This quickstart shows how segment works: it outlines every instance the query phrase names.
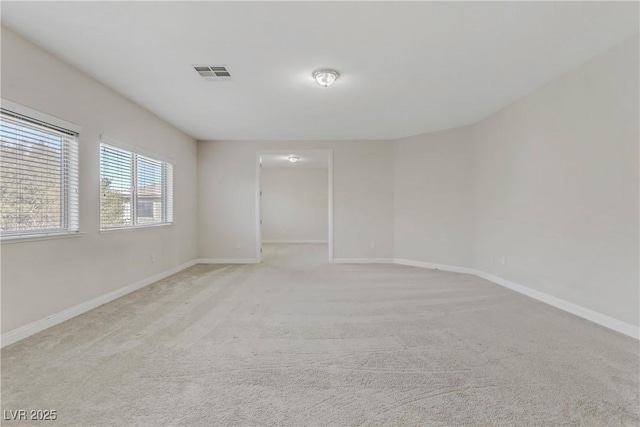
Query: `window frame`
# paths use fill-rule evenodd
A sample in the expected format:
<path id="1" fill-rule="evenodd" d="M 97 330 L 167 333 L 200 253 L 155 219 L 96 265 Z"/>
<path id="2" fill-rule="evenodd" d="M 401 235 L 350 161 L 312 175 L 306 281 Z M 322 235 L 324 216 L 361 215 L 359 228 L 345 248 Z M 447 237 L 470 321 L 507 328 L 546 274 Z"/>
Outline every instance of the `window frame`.
<path id="1" fill-rule="evenodd" d="M 173 186 L 174 165 L 169 159 L 147 151 L 142 148 L 132 144 L 126 143 L 104 135 L 100 135 L 98 162 L 99 186 L 101 185 L 102 173 L 102 147 L 105 145 L 131 154 L 131 174 L 133 190 L 131 196 L 131 225 L 116 226 L 103 228 L 101 220 L 102 206 L 101 187 L 99 187 L 98 212 L 99 213 L 98 224 L 99 233 L 106 234 L 127 231 L 150 229 L 161 227 L 172 226 L 175 222 L 175 218 Z M 138 191 L 137 180 L 138 156 L 152 160 L 161 164 L 162 174 L 167 173 L 167 166 L 170 170 L 170 182 L 168 177 L 163 177 L 162 182 L 162 222 L 138 223 L 137 212 L 137 205 Z M 169 200 L 171 203 L 172 214 L 169 216 Z M 169 196 L 169 188 L 172 192 Z"/>
<path id="2" fill-rule="evenodd" d="M 80 168 L 79 164 L 80 150 L 80 135 L 81 127 L 77 125 L 6 99 L 0 97 L 0 110 L 8 119 L 26 127 L 39 128 L 44 131 L 64 135 L 69 142 L 61 144 L 60 153 L 60 168 L 61 190 L 60 201 L 61 209 L 60 216 L 61 228 L 36 229 L 17 231 L 0 232 L 0 244 L 13 243 L 69 237 L 76 237 L 81 235 L 80 226 Z M 74 175 L 70 178 L 65 174 L 65 170 L 71 171 Z"/>

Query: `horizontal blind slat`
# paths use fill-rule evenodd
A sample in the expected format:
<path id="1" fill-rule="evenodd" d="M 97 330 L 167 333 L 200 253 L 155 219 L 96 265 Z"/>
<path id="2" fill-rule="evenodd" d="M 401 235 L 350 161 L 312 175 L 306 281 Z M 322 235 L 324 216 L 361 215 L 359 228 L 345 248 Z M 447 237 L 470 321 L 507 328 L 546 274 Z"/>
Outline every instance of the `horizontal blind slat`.
<path id="1" fill-rule="evenodd" d="M 36 119 L 14 112 L 4 108 L 0 108 L 0 114 L 4 121 L 16 123 L 22 125 L 26 124 L 29 127 L 33 129 L 41 129 L 51 133 L 66 135 L 77 138 L 78 134 L 77 132 Z"/>

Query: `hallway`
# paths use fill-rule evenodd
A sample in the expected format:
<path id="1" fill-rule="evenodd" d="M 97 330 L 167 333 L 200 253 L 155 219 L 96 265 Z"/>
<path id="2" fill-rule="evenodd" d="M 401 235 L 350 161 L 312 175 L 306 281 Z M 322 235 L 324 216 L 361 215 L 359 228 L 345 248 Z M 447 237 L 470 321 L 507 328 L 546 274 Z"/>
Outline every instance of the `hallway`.
<path id="1" fill-rule="evenodd" d="M 328 248 L 326 244 L 283 244 L 265 243 L 263 246 L 263 253 L 262 264 L 270 266 L 288 267 L 295 268 L 310 268 L 322 266 L 328 264 Z"/>

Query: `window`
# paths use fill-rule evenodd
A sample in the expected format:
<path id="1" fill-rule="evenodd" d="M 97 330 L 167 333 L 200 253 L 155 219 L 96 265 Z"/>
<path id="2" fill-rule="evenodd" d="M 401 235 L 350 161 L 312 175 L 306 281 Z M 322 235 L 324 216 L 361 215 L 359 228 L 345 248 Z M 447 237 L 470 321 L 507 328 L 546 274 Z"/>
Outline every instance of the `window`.
<path id="1" fill-rule="evenodd" d="M 100 147 L 100 226 L 101 230 L 139 227 L 173 223 L 173 169 L 171 164 L 106 144 L 102 143 Z"/>
<path id="2" fill-rule="evenodd" d="M 3 107 L 0 111 L 0 231 L 3 240 L 9 239 L 79 232 L 78 207 L 78 133 L 4 108 L 9 102 L 3 102 Z"/>

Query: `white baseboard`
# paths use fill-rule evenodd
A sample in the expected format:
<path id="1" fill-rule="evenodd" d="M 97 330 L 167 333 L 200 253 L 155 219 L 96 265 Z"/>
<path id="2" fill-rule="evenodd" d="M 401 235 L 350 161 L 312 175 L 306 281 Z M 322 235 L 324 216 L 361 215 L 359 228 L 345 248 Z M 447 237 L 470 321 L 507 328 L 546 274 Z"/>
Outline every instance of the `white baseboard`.
<path id="1" fill-rule="evenodd" d="M 535 299 L 600 325 L 636 339 L 640 340 L 640 327 L 635 326 L 603 314 L 556 297 L 524 286 L 518 284 L 482 271 L 476 270 L 475 275 L 517 292 Z"/>
<path id="2" fill-rule="evenodd" d="M 391 258 L 333 258 L 330 263 L 341 264 L 393 264 L 394 260 Z"/>
<path id="3" fill-rule="evenodd" d="M 65 310 L 0 335 L 0 348 L 4 347 L 42 331 L 100 306 L 165 278 L 179 272 L 196 264 L 196 259 L 180 265 L 150 277 L 141 280 L 119 289 L 87 301 Z"/>
<path id="4" fill-rule="evenodd" d="M 269 244 L 326 244 L 329 242 L 326 240 L 263 240 L 262 243 Z"/>
<path id="5" fill-rule="evenodd" d="M 448 271 L 475 275 L 484 279 L 560 309 L 600 325 L 636 339 L 640 341 L 640 327 L 635 326 L 603 314 L 556 297 L 533 289 L 485 272 L 471 268 L 431 263 L 401 259 L 394 259 L 395 264 Z"/>
<path id="6" fill-rule="evenodd" d="M 260 261 L 256 258 L 203 258 L 195 260 L 197 264 L 256 264 Z"/>
<path id="7" fill-rule="evenodd" d="M 395 264 L 407 266 L 411 266 L 430 269 L 469 274 L 476 274 L 475 270 L 470 268 L 450 265 L 443 264 L 429 263 L 419 261 L 415 261 L 403 259 L 394 259 L 393 262 Z"/>

